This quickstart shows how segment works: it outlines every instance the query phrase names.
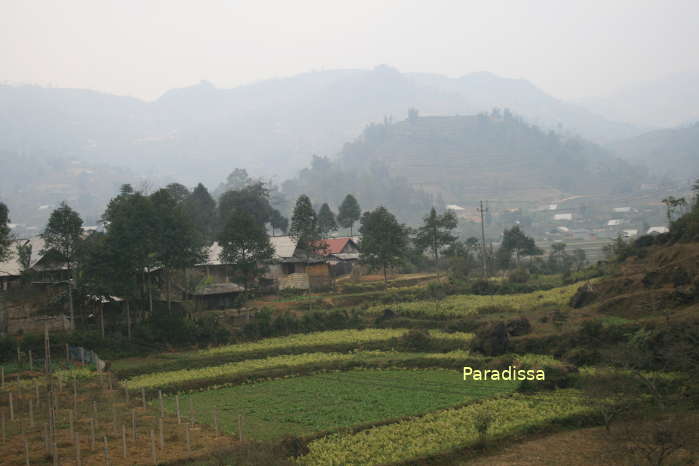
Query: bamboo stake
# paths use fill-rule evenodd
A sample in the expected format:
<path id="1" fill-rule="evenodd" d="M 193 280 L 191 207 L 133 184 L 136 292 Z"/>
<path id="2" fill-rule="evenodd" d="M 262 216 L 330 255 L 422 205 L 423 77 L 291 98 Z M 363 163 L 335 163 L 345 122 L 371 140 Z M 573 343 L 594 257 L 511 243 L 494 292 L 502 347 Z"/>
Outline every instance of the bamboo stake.
<path id="1" fill-rule="evenodd" d="M 90 449 L 94 451 L 95 443 L 95 421 L 93 417 L 91 420 L 90 418 L 90 430 L 91 438 Z"/>
<path id="2" fill-rule="evenodd" d="M 187 449 L 188 453 L 191 453 L 191 440 L 190 436 L 189 423 L 186 423 L 185 425 L 185 429 L 186 441 Z"/>
<path id="3" fill-rule="evenodd" d="M 193 423 L 195 422 L 194 415 L 194 411 L 192 398 L 191 395 L 188 399 L 189 405 L 189 412 L 190 422 Z"/>
<path id="4" fill-rule="evenodd" d="M 113 404 L 112 406 L 112 413 L 113 417 L 112 421 L 113 425 L 113 429 L 115 433 L 118 431 L 117 424 L 117 411 L 115 406 Z"/>
<path id="5" fill-rule="evenodd" d="M 80 436 L 79 432 L 76 432 L 75 436 L 76 456 L 76 460 L 77 466 L 81 466 L 81 455 L 80 440 Z"/>
<path id="6" fill-rule="evenodd" d="M 69 345 L 67 342 L 65 345 L 66 357 L 66 361 L 70 361 L 70 358 Z"/>
<path id="7" fill-rule="evenodd" d="M 77 410 L 77 379 L 74 375 L 73 380 L 73 409 L 76 410 Z"/>
<path id="8" fill-rule="evenodd" d="M 25 462 L 26 466 L 29 466 L 30 464 L 29 451 L 29 447 L 27 438 L 25 436 L 24 440 L 25 460 Z"/>
<path id="9" fill-rule="evenodd" d="M 75 437 L 74 436 L 74 417 L 72 409 L 71 411 L 70 409 L 68 413 L 69 415 L 69 430 L 71 438 Z"/>
<path id="10" fill-rule="evenodd" d="M 213 420 L 215 431 L 215 435 L 218 436 L 219 434 L 218 419 L 218 415 L 217 408 L 214 407 L 213 412 Z"/>
<path id="11" fill-rule="evenodd" d="M 157 465 L 157 459 L 155 441 L 155 435 L 153 430 L 151 428 L 150 432 L 151 442 L 151 448 L 153 463 Z"/>
<path id="12" fill-rule="evenodd" d="M 180 401 L 178 393 L 176 396 L 176 407 L 178 424 L 182 423 L 181 422 L 180 402 Z"/>
<path id="13" fill-rule="evenodd" d="M 51 453 L 50 452 L 49 442 L 48 431 L 48 423 L 45 423 L 43 427 L 43 436 L 44 444 L 47 454 Z"/>
<path id="14" fill-rule="evenodd" d="M 57 443 L 54 442 L 53 445 L 53 452 L 52 456 L 53 458 L 53 462 L 54 466 L 58 466 L 59 464 L 58 454 Z"/>
<path id="15" fill-rule="evenodd" d="M 109 466 L 110 462 L 109 453 L 109 448 L 108 446 L 107 435 L 103 436 L 104 442 L 104 452 L 105 464 L 108 466 Z"/>
<path id="16" fill-rule="evenodd" d="M 162 391 L 160 390 L 158 390 L 159 403 L 160 409 L 160 417 L 162 418 L 164 415 L 164 406 L 163 402 Z"/>
<path id="17" fill-rule="evenodd" d="M 99 426 L 97 419 L 97 402 L 95 401 L 93 401 L 93 419 L 95 423 L 96 428 L 100 427 Z"/>
<path id="18" fill-rule="evenodd" d="M 159 428 L 159 432 L 160 450 L 164 449 L 164 434 L 163 421 L 162 417 L 158 419 Z"/>
<path id="19" fill-rule="evenodd" d="M 36 399 L 37 409 L 40 409 L 40 400 L 39 387 L 36 381 L 36 379 L 33 380 L 33 381 L 35 392 Z"/>
<path id="20" fill-rule="evenodd" d="M 135 442 L 136 440 L 136 420 L 135 409 L 132 409 L 132 442 Z"/>
<path id="21" fill-rule="evenodd" d="M 5 444 L 6 442 L 6 422 L 5 413 L 3 409 L 1 416 L 1 421 L 2 439 L 2 443 Z"/>
<path id="22" fill-rule="evenodd" d="M 4 390 L 5 378 L 5 373 L 4 366 L 2 367 L 0 367 L 0 388 L 3 388 Z"/>
<path id="23" fill-rule="evenodd" d="M 127 458 L 127 451 L 126 432 L 126 428 L 122 423 L 122 437 L 123 457 L 126 458 Z"/>
<path id="24" fill-rule="evenodd" d="M 33 371 L 33 361 L 32 352 L 30 349 L 28 352 L 29 361 L 29 365 L 30 371 Z"/>
<path id="25" fill-rule="evenodd" d="M 33 428 L 34 426 L 34 421 L 33 406 L 33 402 L 32 398 L 29 398 L 29 412 L 30 424 L 30 428 Z"/>
<path id="26" fill-rule="evenodd" d="M 242 415 L 239 415 L 238 418 L 238 425 L 239 437 L 239 441 L 242 442 L 243 440 L 243 432 L 242 428 L 243 422 Z"/>
<path id="27" fill-rule="evenodd" d="M 145 388 L 142 388 L 141 391 L 142 403 L 144 410 L 146 407 L 146 401 Z"/>
<path id="28" fill-rule="evenodd" d="M 13 394 L 11 391 L 9 394 L 9 402 L 10 416 L 10 420 L 13 421 L 14 421 L 14 411 L 13 398 Z"/>

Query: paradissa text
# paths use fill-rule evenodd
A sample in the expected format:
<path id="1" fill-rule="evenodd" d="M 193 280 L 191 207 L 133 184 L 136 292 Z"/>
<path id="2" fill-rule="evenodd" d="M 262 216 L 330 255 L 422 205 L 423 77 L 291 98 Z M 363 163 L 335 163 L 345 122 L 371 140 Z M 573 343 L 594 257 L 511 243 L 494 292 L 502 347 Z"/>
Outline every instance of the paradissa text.
<path id="1" fill-rule="evenodd" d="M 535 381 L 545 381 L 545 373 L 543 369 L 517 369 L 517 366 L 510 366 L 506 369 L 501 370 L 495 369 L 487 369 L 483 370 L 477 369 L 467 366 L 463 367 L 463 376 L 464 382 L 470 378 L 473 380 L 493 380 L 516 381 Z"/>

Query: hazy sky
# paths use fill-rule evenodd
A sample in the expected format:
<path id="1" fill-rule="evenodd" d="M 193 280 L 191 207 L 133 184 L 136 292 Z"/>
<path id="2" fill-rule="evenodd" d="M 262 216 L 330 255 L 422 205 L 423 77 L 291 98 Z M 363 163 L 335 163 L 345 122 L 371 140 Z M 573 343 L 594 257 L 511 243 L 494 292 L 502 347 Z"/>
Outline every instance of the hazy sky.
<path id="1" fill-rule="evenodd" d="M 506 77 L 525 78 L 558 98 L 569 99 L 602 94 L 631 83 L 653 79 L 671 73 L 699 69 L 698 0 L 582 0 L 529 1 L 515 0 L 397 1 L 366 0 L 320 1 L 124 0 L 0 0 L 0 81 L 94 89 L 153 100 L 169 88 L 188 86 L 206 78 L 219 87 L 231 87 L 265 78 L 282 77 L 314 70 L 342 68 L 370 68 L 383 62 L 404 71 L 434 72 L 454 77 L 476 71 L 489 71 Z"/>

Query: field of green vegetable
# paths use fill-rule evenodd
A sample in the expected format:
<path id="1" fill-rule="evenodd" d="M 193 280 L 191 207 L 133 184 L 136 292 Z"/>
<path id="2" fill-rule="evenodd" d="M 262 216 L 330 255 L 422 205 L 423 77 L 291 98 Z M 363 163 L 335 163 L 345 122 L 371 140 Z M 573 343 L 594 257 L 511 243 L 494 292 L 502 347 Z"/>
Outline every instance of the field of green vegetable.
<path id="1" fill-rule="evenodd" d="M 258 440 L 277 440 L 286 435 L 303 436 L 321 432 L 420 414 L 461 404 L 477 399 L 490 397 L 513 391 L 517 386 L 517 382 L 464 382 L 458 370 L 433 369 L 423 370 L 388 369 L 384 370 L 353 370 L 345 372 L 334 372 L 276 380 L 210 390 L 180 396 L 181 407 L 189 406 L 190 400 L 196 411 L 198 422 L 213 423 L 213 409 L 217 407 L 219 424 L 224 431 L 232 434 L 237 432 L 238 416 L 244 416 L 244 436 Z M 175 413 L 175 399 L 169 396 L 165 401 L 166 409 Z"/>
<path id="2" fill-rule="evenodd" d="M 520 294 L 486 296 L 482 295 L 455 295 L 447 297 L 437 304 L 433 301 L 427 300 L 396 304 L 391 308 L 401 316 L 415 318 L 446 319 L 461 318 L 476 314 L 481 310 L 488 308 L 496 308 L 509 309 L 514 313 L 523 310 L 530 310 L 538 308 L 561 309 L 567 308 L 570 299 L 580 286 L 578 283 L 569 286 L 542 291 Z M 377 315 L 382 313 L 387 305 L 369 307 L 369 312 Z"/>
<path id="3" fill-rule="evenodd" d="M 576 391 L 568 389 L 531 395 L 516 394 L 483 401 L 463 407 L 434 412 L 423 416 L 354 433 L 340 433 L 332 434 L 309 443 L 310 452 L 297 460 L 300 465 L 375 465 L 406 461 L 474 445 L 478 439 L 474 419 L 481 413 L 487 413 L 493 420 L 489 430 L 490 438 L 507 437 L 554 422 L 575 422 L 592 413 L 592 409 Z"/>

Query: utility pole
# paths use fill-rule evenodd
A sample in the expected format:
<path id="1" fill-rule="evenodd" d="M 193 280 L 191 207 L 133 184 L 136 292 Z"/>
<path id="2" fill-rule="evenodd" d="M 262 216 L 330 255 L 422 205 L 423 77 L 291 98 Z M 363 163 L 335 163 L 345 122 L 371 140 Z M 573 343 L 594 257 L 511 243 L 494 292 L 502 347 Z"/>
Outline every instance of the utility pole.
<path id="1" fill-rule="evenodd" d="M 479 211 L 481 217 L 482 237 L 481 245 L 482 247 L 482 256 L 483 278 L 487 278 L 486 252 L 485 239 L 485 221 L 484 216 L 488 209 L 483 207 L 483 202 L 481 199 L 480 204 L 480 208 L 476 209 Z"/>

